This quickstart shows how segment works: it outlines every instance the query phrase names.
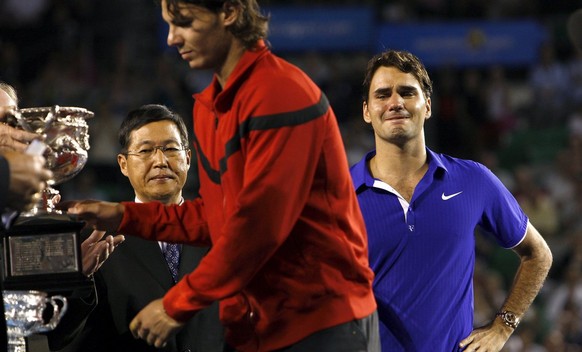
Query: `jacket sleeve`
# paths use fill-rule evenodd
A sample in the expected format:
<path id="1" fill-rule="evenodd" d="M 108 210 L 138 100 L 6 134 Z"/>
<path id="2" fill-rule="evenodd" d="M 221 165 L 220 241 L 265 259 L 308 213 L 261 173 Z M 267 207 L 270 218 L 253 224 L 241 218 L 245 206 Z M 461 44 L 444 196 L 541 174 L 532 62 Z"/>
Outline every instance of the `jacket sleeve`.
<path id="1" fill-rule="evenodd" d="M 145 239 L 187 244 L 201 246 L 207 246 L 211 244 L 206 218 L 203 211 L 201 200 L 198 198 L 194 200 L 187 200 L 181 205 L 174 205 L 166 206 L 159 202 L 140 203 L 128 202 L 122 202 L 125 207 L 124 215 L 121 223 L 118 229 L 118 233 L 137 236 Z"/>

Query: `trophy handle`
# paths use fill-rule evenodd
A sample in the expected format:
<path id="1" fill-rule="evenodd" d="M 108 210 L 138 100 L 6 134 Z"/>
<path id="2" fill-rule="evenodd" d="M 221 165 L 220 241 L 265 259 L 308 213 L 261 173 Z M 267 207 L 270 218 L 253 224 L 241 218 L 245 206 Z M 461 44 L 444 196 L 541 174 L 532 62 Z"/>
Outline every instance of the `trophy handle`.
<path id="1" fill-rule="evenodd" d="M 68 307 L 67 299 L 63 296 L 59 295 L 56 295 L 49 298 L 45 298 L 44 301 L 46 305 L 50 305 L 53 309 L 52 317 L 50 319 L 46 324 L 40 321 L 38 323 L 26 330 L 26 336 L 36 333 L 40 333 L 50 331 L 54 329 L 60 321 L 66 312 Z"/>
<path id="2" fill-rule="evenodd" d="M 57 325 L 60 321 L 66 312 L 68 307 L 67 299 L 63 296 L 59 295 L 55 295 L 47 299 L 47 304 L 50 304 L 53 308 L 53 314 L 51 318 L 48 323 L 43 326 L 49 330 L 53 330 Z M 59 304 L 60 301 L 60 306 Z"/>

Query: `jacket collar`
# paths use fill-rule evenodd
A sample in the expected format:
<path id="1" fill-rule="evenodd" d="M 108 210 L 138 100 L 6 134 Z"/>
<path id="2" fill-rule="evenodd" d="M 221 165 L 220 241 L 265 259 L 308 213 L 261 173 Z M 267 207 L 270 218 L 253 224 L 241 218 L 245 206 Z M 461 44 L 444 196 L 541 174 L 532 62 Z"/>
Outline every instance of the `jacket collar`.
<path id="1" fill-rule="evenodd" d="M 194 99 L 206 105 L 210 106 L 214 105 L 218 111 L 223 111 L 228 109 L 231 105 L 235 95 L 239 88 L 246 79 L 247 74 L 252 68 L 258 60 L 269 52 L 264 40 L 260 39 L 252 49 L 246 50 L 237 63 L 234 69 L 228 78 L 223 90 L 219 83 L 215 73 L 209 86 L 200 93 L 193 95 Z"/>

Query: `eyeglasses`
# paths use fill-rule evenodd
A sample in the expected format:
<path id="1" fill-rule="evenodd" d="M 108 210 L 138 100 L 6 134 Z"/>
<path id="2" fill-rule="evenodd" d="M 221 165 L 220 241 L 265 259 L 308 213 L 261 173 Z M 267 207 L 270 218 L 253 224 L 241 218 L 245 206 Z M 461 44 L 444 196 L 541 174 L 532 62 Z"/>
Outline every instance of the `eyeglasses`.
<path id="1" fill-rule="evenodd" d="M 144 147 L 138 150 L 132 150 L 134 151 L 129 150 L 123 154 L 128 155 L 135 156 L 141 159 L 147 159 L 152 158 L 156 153 L 158 149 L 168 158 L 174 158 L 179 156 L 182 151 L 187 151 L 188 149 L 187 147 L 169 146 L 154 146 L 152 147 Z"/>

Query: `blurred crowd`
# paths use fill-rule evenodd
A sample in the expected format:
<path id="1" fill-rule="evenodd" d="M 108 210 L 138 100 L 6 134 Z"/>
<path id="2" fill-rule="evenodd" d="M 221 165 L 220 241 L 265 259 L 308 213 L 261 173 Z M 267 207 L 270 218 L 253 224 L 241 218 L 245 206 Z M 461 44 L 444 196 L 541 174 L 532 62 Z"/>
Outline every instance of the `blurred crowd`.
<path id="1" fill-rule="evenodd" d="M 506 347 L 505 351 L 582 351 L 582 53 L 571 47 L 565 32 L 566 18 L 577 7 L 568 0 L 434 0 L 368 1 L 334 0 L 333 6 L 353 5 L 374 7 L 379 21 L 392 22 L 423 20 L 526 18 L 537 20 L 548 28 L 549 39 L 540 47 L 538 61 L 529 67 L 442 67 L 430 69 L 435 88 L 432 119 L 427 123 L 427 144 L 434 150 L 485 163 L 514 194 L 536 227 L 548 241 L 554 254 L 554 266 L 541 293 Z M 20 107 L 60 105 L 84 107 L 95 112 L 95 117 L 89 121 L 91 146 L 88 165 L 74 179 L 57 186 L 64 199 L 90 198 L 117 201 L 134 199 L 131 187 L 118 170 L 116 155 L 118 151 L 117 130 L 121 120 L 129 110 L 147 103 L 160 103 L 171 107 L 191 123 L 192 94 L 201 90 L 211 79 L 210 72 L 192 72 L 173 50 L 166 48 L 158 8 L 153 0 L 86 0 L 4 0 L 0 5 L 0 79 L 16 86 L 21 98 Z M 356 163 L 373 145 L 371 131 L 361 119 L 361 84 L 366 63 L 374 52 L 306 52 L 276 53 L 304 69 L 328 96 L 340 123 L 350 164 Z M 483 234 L 476 234 L 478 243 L 475 282 L 475 324 L 485 324 L 501 304 L 517 264 L 513 252 L 500 249 Z M 261 5 L 332 6 L 330 1 L 272 1 L 260 1 Z M 193 167 L 186 189 L 185 197 L 196 196 L 196 175 Z"/>

